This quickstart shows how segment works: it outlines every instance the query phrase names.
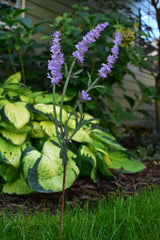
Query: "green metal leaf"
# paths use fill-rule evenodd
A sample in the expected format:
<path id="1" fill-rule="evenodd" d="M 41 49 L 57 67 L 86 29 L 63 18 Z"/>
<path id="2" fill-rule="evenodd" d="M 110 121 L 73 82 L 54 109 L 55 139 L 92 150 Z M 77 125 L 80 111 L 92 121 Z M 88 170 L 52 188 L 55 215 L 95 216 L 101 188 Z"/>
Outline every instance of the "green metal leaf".
<path id="1" fill-rule="evenodd" d="M 145 167 L 144 164 L 143 164 L 139 161 L 137 161 L 133 159 L 129 159 L 127 156 L 127 154 L 121 151 L 113 151 L 115 152 L 111 152 L 110 151 L 109 156 L 113 164 L 113 167 L 111 168 L 117 169 L 119 172 L 124 173 L 134 173 L 142 171 Z"/>
<path id="2" fill-rule="evenodd" d="M 20 129 L 22 128 L 29 122 L 30 118 L 30 114 L 26 107 L 24 102 L 18 102 L 12 103 L 8 101 L 5 101 L 3 105 L 2 112 L 2 114 L 3 118 L 13 125 L 15 128 Z"/>

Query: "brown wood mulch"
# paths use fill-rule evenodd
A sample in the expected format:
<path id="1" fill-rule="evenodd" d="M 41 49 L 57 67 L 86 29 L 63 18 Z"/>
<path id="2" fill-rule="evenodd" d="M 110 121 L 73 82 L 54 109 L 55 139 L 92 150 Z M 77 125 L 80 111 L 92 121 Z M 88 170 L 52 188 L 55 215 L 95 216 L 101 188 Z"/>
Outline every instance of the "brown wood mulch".
<path id="1" fill-rule="evenodd" d="M 151 187 L 160 186 L 160 159 L 156 159 L 155 161 L 147 160 L 143 161 L 146 167 L 143 171 L 135 174 L 119 174 L 115 173 L 115 180 L 110 180 L 102 175 L 99 183 L 94 183 L 87 177 L 82 177 L 77 180 L 70 188 L 66 190 L 65 197 L 65 202 L 73 207 L 77 204 L 83 206 L 87 199 L 92 205 L 96 205 L 100 199 L 104 198 L 108 198 L 109 195 L 118 195 L 121 193 L 128 195 L 136 193 L 140 190 L 144 188 Z M 15 213 L 20 210 L 21 210 L 26 214 L 34 213 L 37 210 L 45 212 L 49 209 L 53 215 L 56 209 L 60 209 L 61 193 L 43 194 L 45 193 L 38 193 L 33 195 L 27 196 L 5 195 L 0 194 L 0 216 L 5 210 L 8 214 L 11 213 Z"/>

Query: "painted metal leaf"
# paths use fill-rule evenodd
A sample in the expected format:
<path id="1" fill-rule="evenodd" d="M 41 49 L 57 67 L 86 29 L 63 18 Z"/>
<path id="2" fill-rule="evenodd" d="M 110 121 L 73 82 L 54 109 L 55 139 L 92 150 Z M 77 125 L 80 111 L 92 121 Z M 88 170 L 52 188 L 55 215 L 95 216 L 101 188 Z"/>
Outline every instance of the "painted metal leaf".
<path id="1" fill-rule="evenodd" d="M 18 102 L 12 103 L 8 101 L 6 101 L 3 107 L 2 111 L 2 115 L 5 119 L 6 120 L 14 126 L 15 128 L 20 129 L 24 127 L 30 120 L 30 114 L 26 107 L 25 108 L 25 103 L 22 102 Z"/>

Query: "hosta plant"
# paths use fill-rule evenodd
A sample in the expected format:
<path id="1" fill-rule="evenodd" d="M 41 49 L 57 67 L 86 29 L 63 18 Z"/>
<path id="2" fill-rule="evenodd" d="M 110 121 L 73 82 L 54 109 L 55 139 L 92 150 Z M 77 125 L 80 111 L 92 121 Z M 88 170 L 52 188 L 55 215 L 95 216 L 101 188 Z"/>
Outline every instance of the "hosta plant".
<path id="1" fill-rule="evenodd" d="M 52 99 L 53 95 L 45 92 L 32 92 L 30 88 L 20 83 L 21 79 L 20 72 L 8 78 L 0 87 L 0 175 L 3 179 L 4 183 L 2 191 L 9 194 L 29 194 L 32 192 L 54 192 L 62 190 L 63 168 L 61 160 L 59 156 L 60 150 L 56 134 L 55 125 L 53 121 L 54 116 L 53 111 Z M 114 178 L 111 169 L 116 169 L 120 172 L 126 172 L 131 173 L 140 171 L 144 168 L 143 164 L 133 159 L 129 159 L 126 151 L 121 145 L 117 143 L 114 137 L 98 125 L 98 120 L 95 120 L 83 126 L 74 136 L 69 144 L 68 156 L 69 160 L 67 164 L 66 181 L 66 188 L 70 187 L 79 175 L 89 175 L 94 182 L 98 181 L 100 173 L 110 178 Z M 63 127 L 65 127 L 65 121 L 70 114 L 71 109 L 67 102 L 72 99 L 68 96 L 65 96 L 65 104 L 63 110 Z M 68 132 L 71 137 L 76 124 L 76 119 L 73 115 L 68 122 Z M 56 94 L 56 111 L 60 108 L 59 103 L 61 99 L 60 95 Z M 92 117 L 87 114 L 85 116 L 86 121 Z M 77 113 L 78 119 L 81 113 Z"/>

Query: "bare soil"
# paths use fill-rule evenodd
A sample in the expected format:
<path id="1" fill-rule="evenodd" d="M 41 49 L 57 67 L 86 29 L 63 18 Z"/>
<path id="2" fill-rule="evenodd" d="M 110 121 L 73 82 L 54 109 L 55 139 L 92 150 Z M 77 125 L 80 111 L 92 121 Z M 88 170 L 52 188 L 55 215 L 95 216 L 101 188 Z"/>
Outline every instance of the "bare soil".
<path id="1" fill-rule="evenodd" d="M 141 190 L 148 187 L 153 188 L 156 186 L 160 186 L 160 159 L 155 159 L 154 161 L 148 160 L 143 161 L 146 167 L 143 171 L 135 174 L 122 174 L 114 173 L 115 177 L 115 180 L 110 180 L 102 175 L 98 183 L 92 182 L 89 177 L 85 176 L 78 179 L 70 188 L 66 190 L 65 197 L 65 203 L 73 207 L 77 204 L 83 206 L 87 199 L 92 206 L 96 206 L 99 200 L 105 197 L 107 200 L 109 195 L 119 196 L 119 194 L 123 194 L 128 195 L 137 193 Z M 25 214 L 29 214 L 39 210 L 44 212 L 50 210 L 53 215 L 56 209 L 60 207 L 61 197 L 61 193 L 43 194 L 45 193 L 38 193 L 33 195 L 27 196 L 5 195 L 0 194 L 0 216 L 4 209 L 8 214 L 15 213 L 21 209 Z"/>

